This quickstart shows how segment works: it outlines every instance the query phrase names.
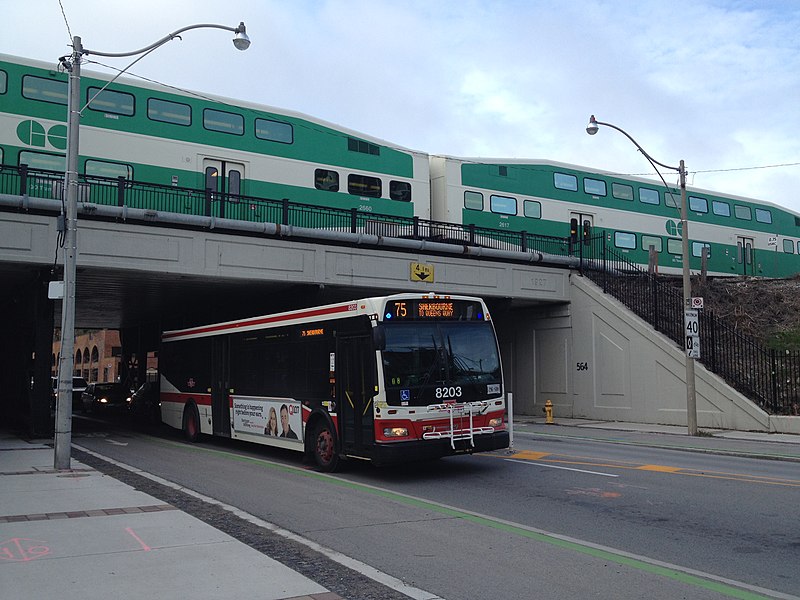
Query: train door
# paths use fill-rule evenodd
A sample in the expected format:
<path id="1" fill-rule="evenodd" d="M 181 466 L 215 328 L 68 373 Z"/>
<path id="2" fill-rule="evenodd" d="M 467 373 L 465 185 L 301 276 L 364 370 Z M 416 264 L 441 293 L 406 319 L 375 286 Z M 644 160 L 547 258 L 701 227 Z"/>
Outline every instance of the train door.
<path id="1" fill-rule="evenodd" d="M 212 338 L 211 358 L 212 362 L 211 369 L 211 401 L 213 434 L 229 438 L 231 434 L 230 421 L 230 408 L 229 393 L 230 381 L 229 338 L 222 336 Z"/>
<path id="2" fill-rule="evenodd" d="M 739 268 L 739 272 L 743 275 L 750 276 L 754 276 L 756 273 L 754 256 L 755 246 L 753 238 L 744 236 L 737 236 L 737 261 Z"/>
<path id="3" fill-rule="evenodd" d="M 593 224 L 593 214 L 570 212 L 570 242 L 574 245 L 581 241 L 587 244 L 591 236 Z"/>
<path id="4" fill-rule="evenodd" d="M 375 378 L 374 354 L 371 335 L 345 335 L 337 338 L 336 355 L 337 392 L 340 433 L 343 452 L 359 455 L 369 455 L 369 449 L 374 443 L 374 423 L 372 402 L 374 394 Z"/>
<path id="5" fill-rule="evenodd" d="M 226 205 L 232 201 L 236 202 L 243 191 L 242 187 L 245 175 L 245 166 L 240 163 L 218 159 L 204 158 L 202 160 L 204 179 L 204 188 L 207 193 L 207 199 L 206 214 L 221 217 L 226 217 Z"/>

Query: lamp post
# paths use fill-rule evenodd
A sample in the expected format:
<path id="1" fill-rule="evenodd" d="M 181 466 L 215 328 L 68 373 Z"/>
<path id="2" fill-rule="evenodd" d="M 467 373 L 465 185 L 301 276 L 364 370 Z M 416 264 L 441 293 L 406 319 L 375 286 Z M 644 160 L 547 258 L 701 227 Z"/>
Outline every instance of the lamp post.
<path id="1" fill-rule="evenodd" d="M 680 160 L 678 167 L 670 166 L 657 161 L 650 156 L 634 138 L 621 128 L 612 124 L 595 120 L 595 115 L 592 115 L 586 128 L 588 135 L 595 135 L 601 125 L 617 130 L 628 138 L 653 166 L 664 184 L 665 188 L 669 189 L 656 165 L 679 172 L 681 202 L 680 211 L 682 248 L 682 280 L 684 311 L 690 308 L 691 302 L 691 281 L 690 276 L 689 253 L 688 214 L 686 190 L 686 171 L 684 160 Z M 688 435 L 694 436 L 698 435 L 694 359 L 686 350 L 685 355 L 687 418 Z"/>
<path id="2" fill-rule="evenodd" d="M 146 55 L 189 30 L 204 28 L 222 29 L 236 33 L 232 43 L 239 50 L 246 50 L 251 44 L 242 21 L 237 28 L 214 24 L 197 24 L 184 27 L 175 31 L 146 47 L 132 52 L 114 53 L 101 52 L 84 48 L 80 36 L 73 36 L 73 53 L 60 58 L 60 62 L 69 73 L 68 86 L 68 116 L 65 183 L 66 205 L 64 263 L 64 294 L 62 304 L 61 349 L 59 361 L 58 396 L 56 409 L 54 469 L 70 469 L 72 409 L 72 386 L 74 343 L 76 288 L 78 175 L 80 115 L 96 96 L 118 77 Z M 139 57 L 122 70 L 81 108 L 81 61 L 83 56 L 89 54 L 108 57 Z"/>

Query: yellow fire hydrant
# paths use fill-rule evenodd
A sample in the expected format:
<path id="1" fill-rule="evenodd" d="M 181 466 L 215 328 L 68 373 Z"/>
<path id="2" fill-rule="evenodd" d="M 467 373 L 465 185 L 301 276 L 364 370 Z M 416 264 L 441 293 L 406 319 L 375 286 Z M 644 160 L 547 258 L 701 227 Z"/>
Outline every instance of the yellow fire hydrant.
<path id="1" fill-rule="evenodd" d="M 546 424 L 554 424 L 553 415 L 553 403 L 548 399 L 545 404 L 544 410 L 546 417 Z"/>

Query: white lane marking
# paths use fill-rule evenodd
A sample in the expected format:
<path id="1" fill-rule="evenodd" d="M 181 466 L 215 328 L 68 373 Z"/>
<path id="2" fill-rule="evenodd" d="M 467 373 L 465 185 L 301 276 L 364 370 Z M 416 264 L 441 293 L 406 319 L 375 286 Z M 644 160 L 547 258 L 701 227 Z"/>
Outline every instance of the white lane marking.
<path id="1" fill-rule="evenodd" d="M 202 494 L 171 481 L 126 464 L 76 444 L 71 444 L 76 448 L 91 455 L 160 484 L 182 492 L 208 503 L 218 506 L 255 525 L 263 528 L 283 537 L 302 544 L 324 555 L 328 558 L 367 577 L 415 600 L 446 600 L 430 592 L 411 586 L 392 576 L 382 572 L 367 564 L 352 558 L 259 518 L 238 508 Z M 263 462 L 279 464 L 264 460 Z"/>
<path id="2" fill-rule="evenodd" d="M 528 465 L 534 465 L 549 468 L 571 471 L 602 476 L 616 478 L 620 476 L 617 474 L 613 474 L 566 467 L 533 462 L 513 459 L 504 459 L 505 461 Z"/>

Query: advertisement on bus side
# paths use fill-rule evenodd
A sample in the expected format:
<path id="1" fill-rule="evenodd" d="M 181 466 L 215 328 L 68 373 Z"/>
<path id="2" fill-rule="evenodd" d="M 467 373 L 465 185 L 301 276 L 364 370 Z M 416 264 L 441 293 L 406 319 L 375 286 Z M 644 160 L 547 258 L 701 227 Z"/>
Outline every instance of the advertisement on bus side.
<path id="1" fill-rule="evenodd" d="M 302 442 L 303 431 L 300 402 L 285 398 L 277 398 L 242 396 L 233 396 L 233 427 L 235 431 L 249 434 L 275 437 Z"/>

